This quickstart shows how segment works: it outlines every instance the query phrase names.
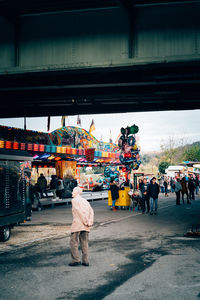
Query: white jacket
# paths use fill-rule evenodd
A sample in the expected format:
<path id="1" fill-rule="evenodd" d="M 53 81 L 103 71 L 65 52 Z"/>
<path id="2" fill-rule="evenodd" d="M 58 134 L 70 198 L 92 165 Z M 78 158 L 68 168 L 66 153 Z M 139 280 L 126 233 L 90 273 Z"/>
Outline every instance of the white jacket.
<path id="1" fill-rule="evenodd" d="M 94 220 L 94 212 L 88 201 L 80 196 L 81 195 L 77 195 L 76 197 L 72 199 L 72 212 L 73 220 L 71 228 L 71 232 L 73 233 L 74 232 L 86 231 L 90 232 L 90 228 L 93 224 Z"/>

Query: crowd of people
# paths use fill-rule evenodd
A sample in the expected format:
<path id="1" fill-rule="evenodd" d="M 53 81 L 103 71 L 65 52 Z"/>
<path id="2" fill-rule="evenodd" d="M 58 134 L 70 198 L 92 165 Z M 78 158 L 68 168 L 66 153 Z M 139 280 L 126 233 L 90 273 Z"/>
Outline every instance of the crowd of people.
<path id="1" fill-rule="evenodd" d="M 181 178 L 175 177 L 162 177 L 158 180 L 154 177 L 149 181 L 145 178 L 139 179 L 138 188 L 139 193 L 137 197 L 137 205 L 141 207 L 143 213 L 149 213 L 150 215 L 157 214 L 158 208 L 158 201 L 159 193 L 163 193 L 167 198 L 169 193 L 174 193 L 176 196 L 176 205 L 181 205 L 181 198 L 184 205 L 186 196 L 187 204 L 191 204 L 191 200 L 195 200 L 195 194 L 197 195 L 199 191 L 199 184 L 200 184 L 198 176 L 189 175 L 189 177 L 185 176 Z M 119 185 L 111 178 L 110 188 L 112 199 L 112 210 L 115 211 L 117 210 L 115 205 L 116 201 L 119 197 Z M 132 200 L 137 196 L 134 192 L 131 196 Z"/>
<path id="2" fill-rule="evenodd" d="M 77 186 L 77 181 L 73 176 L 72 174 L 66 174 L 63 179 L 60 177 L 56 175 L 52 175 L 51 178 L 49 189 L 55 191 L 57 197 L 62 198 L 68 198 L 72 197 L 72 193 L 73 189 Z M 40 192 L 41 198 L 45 197 L 45 195 L 48 189 L 47 182 L 46 178 L 42 172 L 38 178 L 36 186 L 36 191 Z"/>
<path id="3" fill-rule="evenodd" d="M 88 248 L 89 233 L 94 221 L 94 212 L 88 201 L 81 196 L 82 190 L 77 186 L 77 182 L 71 174 L 67 174 L 63 179 L 54 175 L 51 176 L 50 189 L 56 191 L 57 196 L 62 197 L 73 196 L 72 207 L 72 212 L 73 220 L 71 228 L 70 246 L 71 252 L 71 261 L 68 265 L 72 267 L 81 265 L 89 267 Z M 142 214 L 149 213 L 150 215 L 157 214 L 158 208 L 158 201 L 159 193 L 164 193 L 167 198 L 169 192 L 176 194 L 176 205 L 180 205 L 181 195 L 183 204 L 185 195 L 187 200 L 187 204 L 191 204 L 191 200 L 195 200 L 195 193 L 198 194 L 199 190 L 199 177 L 191 175 L 189 177 L 185 176 L 181 178 L 175 178 L 163 177 L 158 180 L 154 177 L 149 181 L 145 178 L 139 180 L 138 187 L 139 193 L 139 197 L 141 201 Z M 114 178 L 111 177 L 110 188 L 112 199 L 112 208 L 115 212 L 116 209 L 115 205 L 117 200 L 119 197 L 119 183 L 116 183 Z M 40 174 L 37 183 L 38 188 L 41 194 L 45 193 L 47 186 L 47 181 L 43 174 Z M 81 260 L 78 249 L 79 241 L 82 253 L 82 262 Z M 130 186 L 130 182 L 126 181 L 123 186 Z"/>
<path id="4" fill-rule="evenodd" d="M 187 204 L 191 204 L 191 200 L 195 200 L 195 194 L 198 195 L 200 182 L 199 181 L 199 177 L 196 175 L 195 177 L 192 173 L 191 175 L 187 176 L 186 175 L 181 178 L 177 177 L 162 177 L 159 181 L 160 188 L 161 192 L 165 194 L 166 198 L 167 197 L 169 192 L 177 194 L 176 195 L 176 205 L 180 205 L 181 199 L 182 198 L 183 205 L 185 201 L 184 198 L 186 194 Z"/>

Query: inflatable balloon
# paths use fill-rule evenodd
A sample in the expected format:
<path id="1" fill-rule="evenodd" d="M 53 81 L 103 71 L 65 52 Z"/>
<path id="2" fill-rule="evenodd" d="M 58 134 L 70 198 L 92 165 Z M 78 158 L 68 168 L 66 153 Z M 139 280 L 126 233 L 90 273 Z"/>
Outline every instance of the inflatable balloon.
<path id="1" fill-rule="evenodd" d="M 125 143 L 125 137 L 123 136 L 121 136 L 118 141 L 118 144 L 119 148 L 123 147 L 123 146 Z"/>
<path id="2" fill-rule="evenodd" d="M 126 127 L 125 130 L 125 134 L 127 137 L 130 133 L 130 127 Z"/>
<path id="3" fill-rule="evenodd" d="M 133 145 L 133 150 L 137 150 L 137 145 L 135 145 L 137 144 Z"/>
<path id="4" fill-rule="evenodd" d="M 131 169 L 133 169 L 137 170 L 139 167 L 141 163 L 140 159 L 139 152 L 140 151 L 136 143 L 135 137 L 134 136 L 139 130 L 138 126 L 134 125 L 130 126 L 132 127 L 121 128 L 121 134 L 119 141 L 118 140 L 118 145 L 121 151 L 121 153 L 119 157 L 120 162 L 124 165 L 127 171 L 131 171 Z"/>
<path id="5" fill-rule="evenodd" d="M 104 175 L 106 183 L 108 183 L 109 184 L 111 180 L 111 178 L 114 178 L 116 182 L 117 180 L 118 182 L 119 172 L 117 169 L 117 167 L 106 167 L 104 171 Z"/>
<path id="6" fill-rule="evenodd" d="M 131 126 L 129 130 L 129 134 L 134 134 L 138 133 L 139 129 L 139 127 L 134 124 L 134 125 Z"/>
<path id="7" fill-rule="evenodd" d="M 121 134 L 124 135 L 125 135 L 125 129 L 123 128 L 121 128 Z"/>
<path id="8" fill-rule="evenodd" d="M 129 146 L 134 146 L 135 144 L 135 138 L 133 136 L 129 136 L 127 140 Z"/>

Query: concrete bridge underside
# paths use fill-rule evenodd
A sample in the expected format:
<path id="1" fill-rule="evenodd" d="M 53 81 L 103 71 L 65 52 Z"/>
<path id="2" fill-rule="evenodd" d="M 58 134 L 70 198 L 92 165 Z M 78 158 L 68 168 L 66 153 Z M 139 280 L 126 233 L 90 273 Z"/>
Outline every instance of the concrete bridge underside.
<path id="1" fill-rule="evenodd" d="M 200 21 L 199 17 L 200 1 L 133 1 L 129 0 L 91 1 L 18 1 L 0 0 L 0 98 L 1 104 L 0 117 L 8 117 L 62 115 L 106 113 L 140 111 L 200 109 Z"/>

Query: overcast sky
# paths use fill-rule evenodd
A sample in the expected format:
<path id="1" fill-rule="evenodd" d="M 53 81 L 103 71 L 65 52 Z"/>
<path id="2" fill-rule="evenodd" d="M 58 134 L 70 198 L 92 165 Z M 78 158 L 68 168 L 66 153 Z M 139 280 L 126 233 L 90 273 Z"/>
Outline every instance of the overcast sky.
<path id="1" fill-rule="evenodd" d="M 84 115 L 80 116 L 83 129 L 89 130 L 92 119 L 94 119 L 96 130 L 92 133 L 99 141 L 102 136 L 104 142 L 109 141 L 110 129 L 113 141 L 114 143 L 120 131 L 120 128 L 135 124 L 139 126 L 139 140 L 142 152 L 155 151 L 160 151 L 160 145 L 167 142 L 171 136 L 176 141 L 182 139 L 187 143 L 191 143 L 195 141 L 200 141 L 200 110 L 186 111 L 148 112 L 133 113 L 113 114 L 89 115 Z M 27 129 L 39 131 L 47 131 L 47 117 L 42 118 L 27 118 Z M 17 119 L 0 119 L 0 125 L 10 126 L 19 128 L 23 128 L 24 122 L 23 118 Z M 61 117 L 51 117 L 51 121 L 50 132 L 61 127 Z M 77 126 L 77 116 L 69 116 L 66 120 L 66 125 Z"/>

